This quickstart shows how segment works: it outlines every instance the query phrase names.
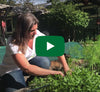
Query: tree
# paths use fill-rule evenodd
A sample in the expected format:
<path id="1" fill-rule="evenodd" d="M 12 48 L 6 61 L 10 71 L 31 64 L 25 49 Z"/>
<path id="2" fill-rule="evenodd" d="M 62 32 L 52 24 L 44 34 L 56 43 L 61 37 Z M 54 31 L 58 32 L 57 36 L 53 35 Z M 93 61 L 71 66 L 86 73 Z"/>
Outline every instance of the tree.
<path id="1" fill-rule="evenodd" d="M 16 1 L 14 0 L 7 0 L 7 4 L 12 6 L 16 5 Z"/>
<path id="2" fill-rule="evenodd" d="M 13 11 L 18 14 L 20 13 L 29 12 L 34 12 L 35 11 L 34 8 L 33 1 L 31 0 L 17 0 L 16 3 L 17 1 L 16 6 L 17 7 L 13 7 Z"/>
<path id="3" fill-rule="evenodd" d="M 1 5 L 2 4 L 15 5 L 18 0 L 0 0 Z"/>
<path id="4" fill-rule="evenodd" d="M 26 11 L 33 11 L 31 12 L 35 11 L 34 8 L 34 6 L 32 2 L 30 1 L 32 0 L 25 0 L 23 4 L 25 12 Z"/>
<path id="5" fill-rule="evenodd" d="M 0 4 L 6 4 L 7 2 L 7 0 L 0 0 Z"/>
<path id="6" fill-rule="evenodd" d="M 89 18 L 88 13 L 82 11 L 78 9 L 78 8 L 75 4 L 71 3 L 69 3 L 66 5 L 65 3 L 61 2 L 59 3 L 53 7 L 51 9 L 49 14 L 48 15 L 47 20 L 48 20 L 47 22 L 49 23 L 47 23 L 49 27 L 54 27 L 58 28 L 54 30 L 58 30 L 55 32 L 58 33 L 57 31 L 60 30 L 62 30 L 65 40 L 67 41 L 69 39 L 68 35 L 69 37 L 71 34 L 72 40 L 75 40 L 75 35 L 73 35 L 77 32 L 82 33 L 82 29 L 81 31 L 80 28 L 86 28 L 88 26 L 89 22 Z"/>

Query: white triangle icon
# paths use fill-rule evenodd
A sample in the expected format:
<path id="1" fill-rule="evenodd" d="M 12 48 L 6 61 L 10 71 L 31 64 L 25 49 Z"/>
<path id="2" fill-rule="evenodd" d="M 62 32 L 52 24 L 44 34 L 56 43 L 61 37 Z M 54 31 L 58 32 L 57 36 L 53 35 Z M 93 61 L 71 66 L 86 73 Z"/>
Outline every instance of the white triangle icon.
<path id="1" fill-rule="evenodd" d="M 51 44 L 52 43 L 47 42 L 47 50 L 49 50 L 55 46 Z"/>

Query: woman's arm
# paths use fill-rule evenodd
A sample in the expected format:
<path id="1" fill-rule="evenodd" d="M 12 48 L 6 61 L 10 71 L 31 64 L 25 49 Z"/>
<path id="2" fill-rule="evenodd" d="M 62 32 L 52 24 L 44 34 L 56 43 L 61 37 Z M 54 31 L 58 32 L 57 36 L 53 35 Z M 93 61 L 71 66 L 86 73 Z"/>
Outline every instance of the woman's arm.
<path id="1" fill-rule="evenodd" d="M 58 58 L 61 62 L 63 66 L 65 74 L 66 74 L 67 71 L 70 71 L 70 69 L 68 65 L 64 55 L 60 56 L 58 56 Z"/>
<path id="2" fill-rule="evenodd" d="M 20 53 L 12 55 L 17 65 L 25 72 L 32 75 L 39 76 L 50 75 L 61 74 L 59 75 L 64 76 L 64 74 L 60 71 L 55 71 L 47 69 L 41 68 L 35 65 L 31 65 L 25 57 L 24 54 L 18 54 Z"/>

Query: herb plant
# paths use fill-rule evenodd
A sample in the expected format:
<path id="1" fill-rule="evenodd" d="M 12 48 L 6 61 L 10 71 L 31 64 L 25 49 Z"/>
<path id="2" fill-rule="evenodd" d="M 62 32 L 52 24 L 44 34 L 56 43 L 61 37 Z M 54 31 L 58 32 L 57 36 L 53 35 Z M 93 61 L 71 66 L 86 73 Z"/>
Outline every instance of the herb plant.
<path id="1" fill-rule="evenodd" d="M 100 75 L 99 75 L 93 71 L 92 72 L 87 68 L 78 68 L 78 67 L 72 72 L 71 76 L 68 72 L 65 77 L 59 76 L 61 75 L 48 76 L 44 78 L 40 77 L 37 77 L 29 83 L 30 86 L 29 87 L 35 91 L 38 92 L 100 92 Z"/>
<path id="2" fill-rule="evenodd" d="M 86 57 L 84 59 L 85 59 L 85 61 L 87 62 L 87 67 L 90 67 L 92 70 L 95 69 L 97 72 L 100 72 L 100 46 L 99 45 L 100 45 L 100 37 L 98 37 L 98 40 L 94 42 L 92 41 L 92 42 L 90 41 L 91 43 L 89 43 L 89 40 L 88 43 L 86 42 L 86 44 L 84 48 L 84 56 Z M 88 44 L 89 43 L 89 44 Z"/>

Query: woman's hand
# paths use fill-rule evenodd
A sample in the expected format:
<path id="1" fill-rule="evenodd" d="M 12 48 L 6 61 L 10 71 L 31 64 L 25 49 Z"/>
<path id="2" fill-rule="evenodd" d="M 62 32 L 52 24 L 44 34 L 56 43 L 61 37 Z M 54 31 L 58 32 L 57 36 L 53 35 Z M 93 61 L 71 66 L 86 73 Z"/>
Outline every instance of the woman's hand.
<path id="1" fill-rule="evenodd" d="M 60 71 L 56 71 L 42 68 L 35 65 L 33 65 L 29 64 L 28 60 L 25 58 L 24 54 L 14 54 L 13 57 L 17 65 L 25 72 L 32 75 L 39 76 L 53 75 L 57 75 L 55 74 L 59 75 L 58 74 L 62 76 L 64 76 L 64 74 Z"/>
<path id="2" fill-rule="evenodd" d="M 72 71 L 70 68 L 64 68 L 64 74 L 66 75 L 67 72 L 70 72 L 71 75 Z"/>
<path id="3" fill-rule="evenodd" d="M 64 74 L 60 71 L 58 71 L 58 74 L 62 76 L 63 78 L 64 76 Z"/>
<path id="4" fill-rule="evenodd" d="M 58 57 L 62 64 L 63 66 L 65 76 L 66 74 L 67 73 L 65 72 L 72 71 L 69 67 L 66 60 L 64 55 Z"/>

